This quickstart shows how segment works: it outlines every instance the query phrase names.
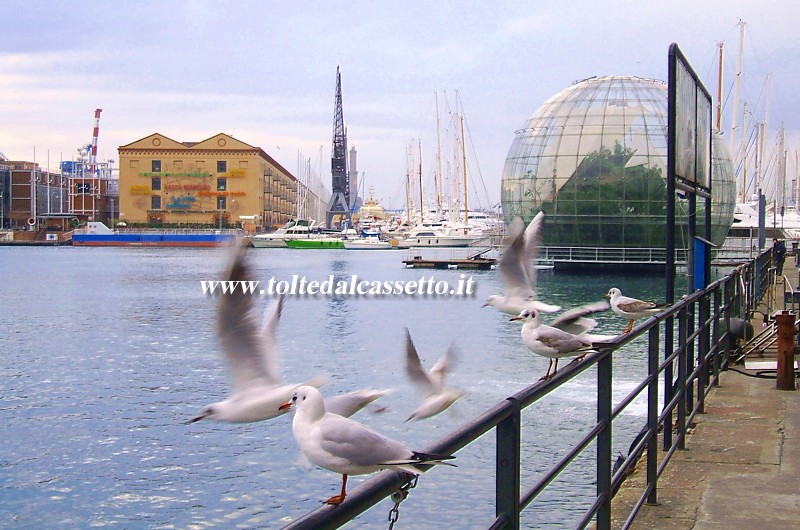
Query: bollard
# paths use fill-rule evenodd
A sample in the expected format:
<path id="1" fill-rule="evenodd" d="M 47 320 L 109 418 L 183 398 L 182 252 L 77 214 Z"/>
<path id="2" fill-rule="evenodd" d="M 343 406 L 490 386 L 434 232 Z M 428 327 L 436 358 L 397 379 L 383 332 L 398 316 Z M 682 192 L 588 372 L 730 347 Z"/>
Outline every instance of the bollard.
<path id="1" fill-rule="evenodd" d="M 782 311 L 774 314 L 777 327 L 777 368 L 776 387 L 780 390 L 796 390 L 795 380 L 794 357 L 795 346 L 794 339 L 796 332 L 794 323 L 796 318 L 793 313 L 786 311 Z"/>

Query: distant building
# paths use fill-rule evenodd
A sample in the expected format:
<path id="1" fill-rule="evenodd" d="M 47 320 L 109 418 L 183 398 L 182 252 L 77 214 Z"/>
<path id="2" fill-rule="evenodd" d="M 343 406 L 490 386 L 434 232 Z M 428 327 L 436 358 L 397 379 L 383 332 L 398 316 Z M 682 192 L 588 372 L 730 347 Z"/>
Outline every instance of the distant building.
<path id="1" fill-rule="evenodd" d="M 221 133 L 199 142 L 179 142 L 157 133 L 118 148 L 120 165 L 120 220 L 129 225 L 145 224 L 156 225 L 219 227 L 241 227 L 257 231 L 269 229 L 283 224 L 296 214 L 301 205 L 296 204 L 300 185 L 296 178 L 263 150 Z M 310 202 L 317 197 L 314 193 L 302 194 Z"/>
<path id="2" fill-rule="evenodd" d="M 31 231 L 46 227 L 67 229 L 72 216 L 69 211 L 68 198 L 68 180 L 59 173 L 50 171 L 33 162 L 0 160 L 0 227 L 8 229 L 25 230 Z"/>
<path id="3" fill-rule="evenodd" d="M 350 194 L 350 208 L 351 212 L 357 212 L 361 206 L 363 202 L 358 192 L 359 188 L 357 153 L 355 147 L 351 147 L 349 151 L 349 160 L 348 175 Z"/>
<path id="4" fill-rule="evenodd" d="M 659 81 L 627 76 L 607 76 L 577 82 L 544 102 L 516 133 L 505 162 L 502 178 L 502 208 L 507 221 L 518 215 L 528 222 L 541 210 L 546 213 L 543 247 L 590 249 L 580 256 L 613 256 L 611 265 L 666 248 L 667 85 Z M 735 179 L 730 155 L 720 136 L 715 134 L 712 139 L 711 243 L 721 245 L 733 220 L 735 201 Z M 678 248 L 688 248 L 687 201 L 679 199 L 677 206 L 678 232 L 676 236 Z M 703 219 L 699 203 L 698 218 Z"/>

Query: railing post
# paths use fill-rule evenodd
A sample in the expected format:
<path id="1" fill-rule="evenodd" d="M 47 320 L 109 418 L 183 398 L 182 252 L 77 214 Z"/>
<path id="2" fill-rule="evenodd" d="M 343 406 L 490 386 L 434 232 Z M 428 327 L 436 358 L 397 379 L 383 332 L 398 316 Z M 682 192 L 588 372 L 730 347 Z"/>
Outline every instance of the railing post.
<path id="1" fill-rule="evenodd" d="M 699 374 L 697 388 L 697 408 L 699 413 L 704 413 L 704 406 L 705 390 L 708 386 L 709 376 L 709 366 L 708 359 L 711 324 L 708 322 L 710 318 L 710 298 L 715 292 L 706 292 L 699 302 L 699 323 L 701 327 L 697 352 L 697 362 L 700 369 Z"/>
<path id="2" fill-rule="evenodd" d="M 794 362 L 794 336 L 796 332 L 794 323 L 796 318 L 793 313 L 786 311 L 781 311 L 773 315 L 777 325 L 777 369 L 776 386 L 778 390 L 796 390 Z"/>
<path id="3" fill-rule="evenodd" d="M 674 360 L 666 364 L 664 371 L 664 405 L 669 404 L 674 396 L 675 387 L 674 386 Z M 664 358 L 670 357 L 674 352 L 674 330 L 675 318 L 671 316 L 665 320 L 665 339 Z M 668 417 L 665 418 L 665 423 L 663 431 L 663 449 L 666 450 L 670 449 L 672 445 L 672 418 L 674 413 L 671 411 Z"/>
<path id="4" fill-rule="evenodd" d="M 497 453 L 496 458 L 496 517 L 504 516 L 509 523 L 505 528 L 519 530 L 520 512 L 520 428 L 521 421 L 520 404 L 516 399 L 508 398 L 514 407 L 513 413 L 497 425 L 496 432 Z"/>
<path id="5" fill-rule="evenodd" d="M 612 366 L 612 354 L 608 353 L 602 357 L 598 363 L 597 378 L 597 419 L 602 428 L 597 437 L 597 497 L 603 499 L 598 509 L 596 520 L 596 530 L 611 530 L 611 504 L 612 494 L 611 490 L 612 468 Z"/>
<path id="6" fill-rule="evenodd" d="M 714 316 L 712 331 L 713 345 L 715 352 L 712 358 L 712 378 L 711 385 L 718 386 L 718 382 L 722 355 L 727 353 L 727 340 L 725 345 L 721 344 L 720 337 L 720 324 L 721 306 L 720 297 L 724 299 L 728 284 L 726 282 L 719 288 L 715 289 L 714 296 L 712 313 Z"/>
<path id="7" fill-rule="evenodd" d="M 677 433 L 679 438 L 678 449 L 685 449 L 685 437 L 687 409 L 687 379 L 688 369 L 686 345 L 687 341 L 687 323 L 689 315 L 685 305 L 679 312 L 679 339 L 678 339 L 680 354 L 677 356 L 678 360 L 678 366 L 677 391 L 680 396 L 677 403 Z M 671 430 L 671 426 L 665 426 L 665 430 L 669 427 Z"/>
<path id="8" fill-rule="evenodd" d="M 648 432 L 646 473 L 648 486 L 652 487 L 647 499 L 647 503 L 653 505 L 657 504 L 658 453 L 658 391 L 659 343 L 659 328 L 655 326 L 649 330 L 648 355 L 648 375 L 651 379 L 648 388 L 648 411 L 647 416 Z"/>
<path id="9" fill-rule="evenodd" d="M 693 371 L 695 358 L 695 345 L 697 338 L 690 341 L 688 337 L 694 334 L 696 327 L 695 325 L 698 312 L 698 301 L 690 303 L 687 309 L 686 328 L 685 335 L 682 339 L 681 343 L 685 345 L 686 370 L 685 374 L 686 380 L 685 390 L 686 394 L 685 399 L 688 410 L 693 410 L 695 399 L 694 393 L 695 387 L 695 381 L 689 381 L 689 374 Z"/>

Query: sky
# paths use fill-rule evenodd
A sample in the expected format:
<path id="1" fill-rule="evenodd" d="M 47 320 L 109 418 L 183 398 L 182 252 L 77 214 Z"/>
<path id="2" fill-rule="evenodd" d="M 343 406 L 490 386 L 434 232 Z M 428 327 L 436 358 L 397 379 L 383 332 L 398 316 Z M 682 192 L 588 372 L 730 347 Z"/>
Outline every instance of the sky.
<path id="1" fill-rule="evenodd" d="M 348 146 L 357 149 L 359 177 L 387 209 L 404 205 L 406 173 L 418 170 L 418 162 L 409 164 L 408 150 L 420 151 L 426 180 L 434 170 L 438 136 L 456 134 L 447 123 L 447 110 L 459 107 L 464 119 L 472 205 L 486 208 L 499 204 L 502 170 L 515 134 L 540 105 L 576 81 L 596 76 L 631 75 L 666 81 L 668 47 L 675 41 L 716 99 L 718 42 L 724 43 L 723 132 L 730 128 L 741 19 L 745 24 L 741 101 L 748 101 L 752 122 L 767 122 L 769 143 L 773 143 L 781 126 L 786 127 L 788 153 L 796 153 L 800 145 L 800 40 L 797 36 L 800 3 L 791 1 L 594 1 L 365 1 L 333 2 L 144 0 L 107 2 L 85 1 L 0 0 L 3 14 L 0 35 L 0 151 L 10 160 L 33 161 L 56 168 L 60 160 L 74 159 L 78 148 L 91 142 L 95 108 L 101 108 L 98 160 L 118 160 L 117 148 L 157 132 L 181 142 L 202 140 L 223 132 L 265 151 L 296 176 L 310 166 L 330 188 L 330 165 L 337 66 L 342 75 L 343 107 Z M 790 154 L 790 173 L 797 169 Z"/>

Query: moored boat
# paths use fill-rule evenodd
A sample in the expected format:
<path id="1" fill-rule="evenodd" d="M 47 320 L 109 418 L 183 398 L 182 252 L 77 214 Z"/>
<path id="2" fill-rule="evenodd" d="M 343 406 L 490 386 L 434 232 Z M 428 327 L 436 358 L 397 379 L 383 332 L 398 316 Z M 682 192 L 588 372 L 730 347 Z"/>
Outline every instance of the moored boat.
<path id="1" fill-rule="evenodd" d="M 358 239 L 349 239 L 344 241 L 344 247 L 349 250 L 382 250 L 393 249 L 392 244 L 388 241 L 379 240 L 381 238 L 374 236 L 370 236 Z"/>
<path id="2" fill-rule="evenodd" d="M 248 238 L 254 248 L 283 248 L 287 247 L 286 241 L 290 239 L 312 239 L 321 237 L 321 233 L 312 231 L 313 223 L 305 219 L 292 219 L 274 232 L 265 234 L 260 234 L 248 237 Z"/>
<path id="3" fill-rule="evenodd" d="M 72 239 L 72 246 L 125 246 L 148 247 L 215 247 L 223 245 L 236 237 L 235 231 L 224 232 L 219 230 L 210 231 L 188 230 L 135 230 L 115 231 L 108 228 L 101 222 L 89 222 L 85 228 L 74 233 Z"/>

